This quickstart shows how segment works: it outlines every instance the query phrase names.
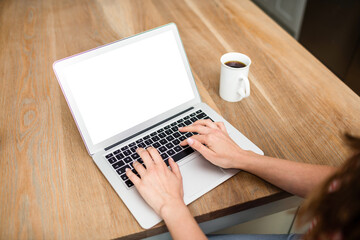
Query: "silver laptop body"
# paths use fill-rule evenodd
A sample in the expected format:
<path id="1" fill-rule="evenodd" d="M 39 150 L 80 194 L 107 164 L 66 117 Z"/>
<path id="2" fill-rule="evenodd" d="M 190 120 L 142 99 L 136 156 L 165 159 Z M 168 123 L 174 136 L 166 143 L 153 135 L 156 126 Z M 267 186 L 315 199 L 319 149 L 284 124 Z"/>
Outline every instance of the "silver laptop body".
<path id="1" fill-rule="evenodd" d="M 131 144 L 137 148 L 136 141 L 152 134 L 157 134 L 172 123 L 184 121 L 184 116 L 196 116 L 200 112 L 204 113 L 214 121 L 223 121 L 231 137 L 241 148 L 260 154 L 264 154 L 261 150 L 223 118 L 207 105 L 201 102 L 177 28 L 173 22 L 164 26 L 54 62 L 53 68 L 88 152 L 98 167 L 141 226 L 146 229 L 150 228 L 162 220 L 145 202 L 134 187 L 129 187 L 122 178 L 114 166 L 118 162 L 109 162 L 108 156 L 113 155 L 113 161 L 117 161 L 114 152 L 119 152 Z M 183 177 L 184 195 L 184 200 L 187 205 L 236 174 L 239 170 L 227 170 L 214 166 L 196 151 L 177 161 Z M 118 163 L 124 165 L 124 160 L 120 159 Z"/>

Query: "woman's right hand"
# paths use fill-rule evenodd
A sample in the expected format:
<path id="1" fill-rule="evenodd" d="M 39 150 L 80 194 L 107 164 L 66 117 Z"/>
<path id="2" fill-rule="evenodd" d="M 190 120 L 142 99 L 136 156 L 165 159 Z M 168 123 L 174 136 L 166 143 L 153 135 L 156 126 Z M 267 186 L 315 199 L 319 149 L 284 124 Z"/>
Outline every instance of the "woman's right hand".
<path id="1" fill-rule="evenodd" d="M 227 131 L 223 122 L 213 122 L 208 119 L 204 120 L 199 120 L 192 124 L 192 125 L 181 128 L 179 128 L 179 131 L 184 132 L 197 132 L 199 135 L 194 135 L 179 144 L 183 146 L 188 144 L 194 149 L 196 150 L 212 163 L 220 167 L 225 168 L 242 168 L 242 161 L 249 156 L 254 156 L 255 153 L 241 149 L 230 137 Z"/>

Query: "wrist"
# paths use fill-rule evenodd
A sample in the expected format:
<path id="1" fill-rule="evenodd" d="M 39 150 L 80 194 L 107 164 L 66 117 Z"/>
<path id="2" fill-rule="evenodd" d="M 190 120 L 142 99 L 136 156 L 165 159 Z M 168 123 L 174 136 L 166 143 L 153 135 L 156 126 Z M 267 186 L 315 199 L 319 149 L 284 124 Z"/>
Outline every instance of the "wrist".
<path id="1" fill-rule="evenodd" d="M 164 221 L 166 221 L 171 218 L 176 216 L 177 215 L 181 212 L 188 211 L 187 207 L 183 201 L 181 198 L 181 200 L 179 199 L 180 200 L 175 200 L 167 203 L 162 206 L 160 210 L 160 217 L 164 219 Z"/>
<path id="2" fill-rule="evenodd" d="M 251 163 L 258 158 L 262 157 L 262 155 L 257 154 L 251 151 L 245 150 L 239 148 L 239 149 L 236 154 L 235 159 L 235 164 L 234 168 L 239 169 L 243 169 L 241 170 L 247 171 Z"/>

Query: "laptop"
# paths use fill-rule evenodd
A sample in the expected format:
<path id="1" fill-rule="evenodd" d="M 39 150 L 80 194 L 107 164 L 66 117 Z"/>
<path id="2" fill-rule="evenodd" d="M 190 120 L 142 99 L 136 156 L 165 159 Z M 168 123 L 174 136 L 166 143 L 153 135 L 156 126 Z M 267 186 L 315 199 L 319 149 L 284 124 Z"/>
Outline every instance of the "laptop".
<path id="1" fill-rule="evenodd" d="M 242 149 L 249 150 L 259 154 L 264 154 L 260 149 L 211 108 L 201 101 L 177 28 L 174 22 L 166 25 L 72 56 L 57 61 L 53 64 L 53 68 L 64 95 L 89 154 L 97 166 L 138 222 L 142 228 L 148 229 L 162 220 L 145 202 L 125 174 L 125 170 L 128 166 L 137 174 L 131 163 L 136 160 L 143 162 L 136 152 L 136 148 L 152 146 L 158 150 L 167 165 L 170 156 L 178 163 L 183 178 L 184 200 L 187 205 L 236 174 L 240 170 L 228 169 L 222 169 L 212 164 L 189 146 L 181 147 L 179 142 L 197 133 L 182 133 L 178 131 L 178 127 L 190 125 L 199 119 L 207 119 L 224 122 L 230 136 Z"/>

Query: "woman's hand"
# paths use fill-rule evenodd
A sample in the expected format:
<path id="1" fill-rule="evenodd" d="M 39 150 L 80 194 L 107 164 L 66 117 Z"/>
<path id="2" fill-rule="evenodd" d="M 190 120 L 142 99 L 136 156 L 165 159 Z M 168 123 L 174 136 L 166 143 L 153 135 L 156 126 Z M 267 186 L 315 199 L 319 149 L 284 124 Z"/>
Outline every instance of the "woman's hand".
<path id="1" fill-rule="evenodd" d="M 140 178 L 127 168 L 126 173 L 129 178 L 134 184 L 140 194 L 149 205 L 153 208 L 155 212 L 163 218 L 174 240 L 175 239 L 207 239 L 194 219 L 188 209 L 183 200 L 183 189 L 181 173 L 177 164 L 170 157 L 169 162 L 171 169 L 171 171 L 166 165 L 156 149 L 152 147 L 145 149 L 141 148 L 137 149 L 137 152 L 140 156 L 145 164 L 146 168 L 141 164 L 137 162 L 134 162 L 133 166 L 140 175 Z"/>
<path id="2" fill-rule="evenodd" d="M 213 122 L 208 119 L 206 120 L 198 120 L 193 124 L 187 127 L 179 128 L 179 131 L 184 132 L 196 132 L 200 135 L 194 135 L 179 144 L 183 146 L 188 144 L 194 149 L 196 150 L 212 163 L 223 168 L 241 168 L 241 161 L 248 156 L 256 154 L 255 153 L 248 151 L 243 150 L 231 139 L 226 130 L 224 123 L 220 122 Z"/>
<path id="3" fill-rule="evenodd" d="M 153 208 L 155 212 L 163 218 L 164 212 L 171 212 L 172 209 L 177 209 L 181 207 L 186 206 L 183 201 L 183 192 L 182 177 L 178 166 L 170 157 L 169 162 L 171 169 L 171 171 L 166 165 L 156 149 L 152 147 L 145 149 L 141 148 L 137 149 L 137 152 L 140 156 L 145 164 L 146 168 L 137 161 L 133 163 L 135 169 L 140 175 L 141 179 L 129 169 L 126 170 L 126 173 L 129 178 L 134 184 L 140 194 L 149 205 Z"/>

